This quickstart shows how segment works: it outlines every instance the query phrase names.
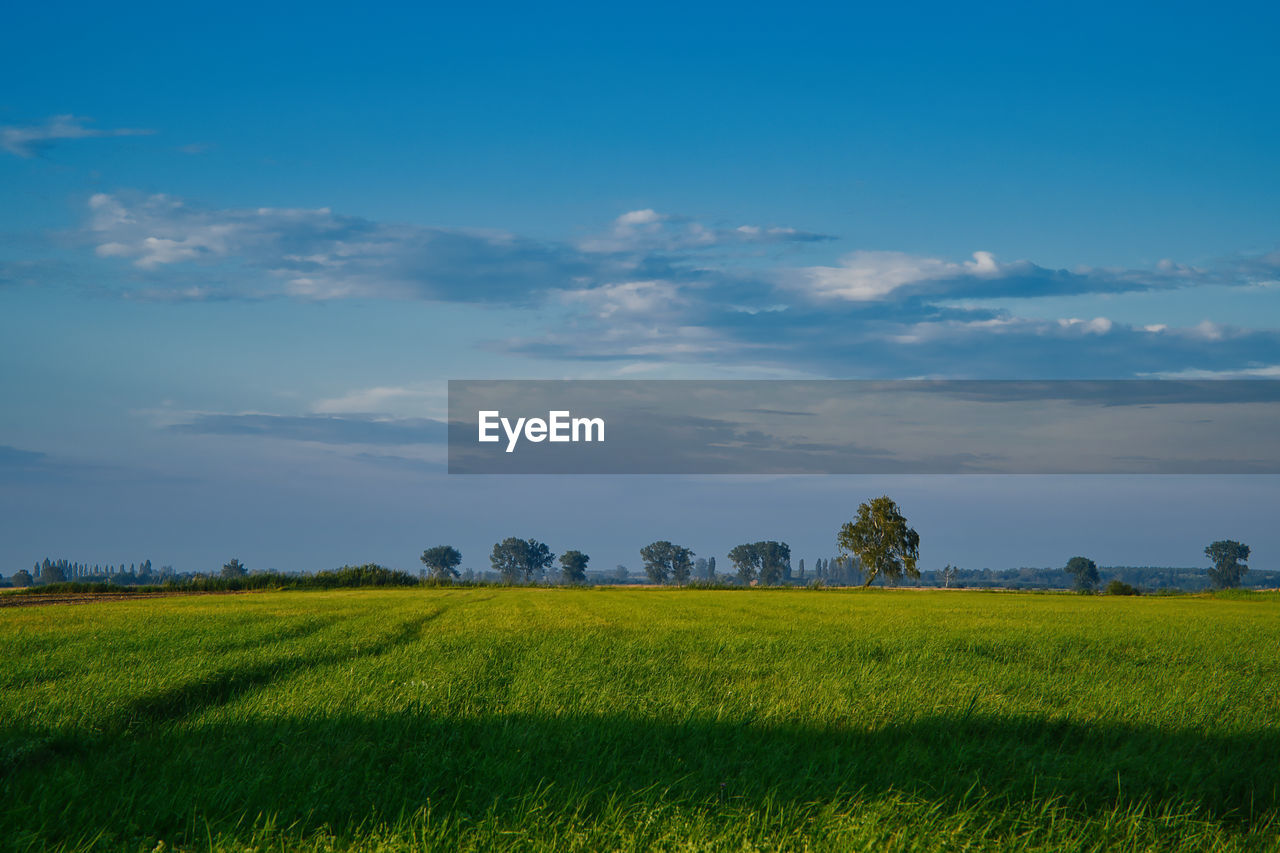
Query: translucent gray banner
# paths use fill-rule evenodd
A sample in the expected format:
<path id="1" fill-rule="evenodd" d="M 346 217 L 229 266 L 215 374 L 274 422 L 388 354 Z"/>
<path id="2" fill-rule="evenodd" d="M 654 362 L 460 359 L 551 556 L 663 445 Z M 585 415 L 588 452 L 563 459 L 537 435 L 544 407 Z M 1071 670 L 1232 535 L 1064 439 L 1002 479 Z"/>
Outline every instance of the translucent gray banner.
<path id="1" fill-rule="evenodd" d="M 1280 380 L 1220 381 L 1142 380 L 1102 381 L 909 381 L 455 380 L 449 382 L 448 463 L 450 474 L 1033 474 L 1280 473 Z"/>

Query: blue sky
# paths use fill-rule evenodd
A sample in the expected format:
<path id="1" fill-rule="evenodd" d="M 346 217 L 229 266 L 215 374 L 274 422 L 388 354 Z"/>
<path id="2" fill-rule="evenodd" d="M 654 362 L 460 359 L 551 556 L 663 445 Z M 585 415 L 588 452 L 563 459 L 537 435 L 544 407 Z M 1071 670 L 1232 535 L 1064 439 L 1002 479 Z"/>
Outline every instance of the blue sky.
<path id="1" fill-rule="evenodd" d="M 1141 376 L 1280 376 L 1280 56 L 1272 44 L 1280 12 L 1262 3 L 1216 8 L 1112 4 L 823 9 L 700 5 L 605 9 L 486 7 L 363 12 L 324 5 L 12 9 L 0 43 L 0 293 L 0 573 L 48 556 L 99 562 L 143 559 L 206 570 L 237 554 L 249 565 L 304 569 L 372 559 L 409 568 L 423 546 L 450 540 L 479 568 L 492 540 L 519 533 L 635 567 L 637 547 L 654 538 L 678 539 L 714 555 L 764 528 L 810 558 L 831 552 L 835 529 L 863 497 L 889 489 L 921 529 L 926 564 L 1053 565 L 1082 550 L 1102 563 L 1197 564 L 1210 538 L 1243 538 L 1261 561 L 1280 544 L 1269 518 L 1277 495 L 1274 478 L 693 478 L 541 479 L 447 478 L 425 425 L 442 415 L 447 378 L 809 377 L 1122 378 Z"/>

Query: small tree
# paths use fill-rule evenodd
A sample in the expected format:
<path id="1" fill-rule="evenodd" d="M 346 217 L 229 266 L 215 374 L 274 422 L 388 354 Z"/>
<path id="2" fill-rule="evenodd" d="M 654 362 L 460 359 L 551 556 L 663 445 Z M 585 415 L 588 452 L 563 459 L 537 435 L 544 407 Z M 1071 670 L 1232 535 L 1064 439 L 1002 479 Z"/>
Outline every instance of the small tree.
<path id="1" fill-rule="evenodd" d="M 230 562 L 224 564 L 221 570 L 221 577 L 225 579 L 234 579 L 246 577 L 248 573 L 246 568 L 237 558 L 233 558 Z"/>
<path id="2" fill-rule="evenodd" d="M 420 558 L 426 570 L 429 570 L 432 579 L 437 581 L 446 582 L 459 576 L 456 567 L 461 563 L 461 553 L 453 547 L 448 545 L 440 545 L 425 550 Z"/>
<path id="3" fill-rule="evenodd" d="M 837 542 L 842 559 L 851 554 L 859 559 L 866 572 L 864 587 L 870 585 L 879 574 L 896 583 L 904 575 L 918 579 L 919 534 L 910 527 L 895 502 L 887 496 L 881 496 L 859 506 L 857 519 L 844 525 L 839 532 Z"/>
<path id="4" fill-rule="evenodd" d="M 942 577 L 944 581 L 944 587 L 949 588 L 958 575 L 958 571 L 957 567 L 947 564 L 942 571 Z"/>
<path id="5" fill-rule="evenodd" d="M 1074 589 L 1079 592 L 1085 593 L 1094 591 L 1100 581 L 1100 576 L 1096 564 L 1090 559 L 1079 556 L 1071 558 L 1064 568 L 1065 572 L 1072 576 Z"/>
<path id="6" fill-rule="evenodd" d="M 12 583 L 14 587 L 28 587 L 33 585 L 33 578 L 31 572 L 24 569 L 16 572 L 12 577 Z"/>
<path id="7" fill-rule="evenodd" d="M 1204 553 L 1213 561 L 1214 566 L 1207 571 L 1214 589 L 1236 588 L 1241 584 L 1244 574 L 1248 572 L 1248 566 L 1244 564 L 1250 557 L 1250 547 L 1234 540 L 1218 540 L 1206 547 Z"/>
<path id="8" fill-rule="evenodd" d="M 571 550 L 563 553 L 560 557 L 560 562 L 562 569 L 562 576 L 565 583 L 572 584 L 582 584 L 586 582 L 586 570 L 589 560 L 589 556 L 577 550 Z"/>

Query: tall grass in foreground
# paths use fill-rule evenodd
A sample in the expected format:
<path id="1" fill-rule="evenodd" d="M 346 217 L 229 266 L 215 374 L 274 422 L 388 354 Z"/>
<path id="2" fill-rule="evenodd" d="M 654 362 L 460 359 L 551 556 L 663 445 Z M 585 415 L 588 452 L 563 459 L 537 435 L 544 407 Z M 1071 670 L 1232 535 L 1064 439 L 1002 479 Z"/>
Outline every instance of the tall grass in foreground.
<path id="1" fill-rule="evenodd" d="M 480 588 L 347 591 L 138 601 L 0 611 L 0 847 L 17 850 L 293 850 L 492 849 L 603 850 L 692 849 L 1280 849 L 1280 603 L 1272 596 L 1213 599 L 993 595 L 960 592 L 842 593 Z"/>

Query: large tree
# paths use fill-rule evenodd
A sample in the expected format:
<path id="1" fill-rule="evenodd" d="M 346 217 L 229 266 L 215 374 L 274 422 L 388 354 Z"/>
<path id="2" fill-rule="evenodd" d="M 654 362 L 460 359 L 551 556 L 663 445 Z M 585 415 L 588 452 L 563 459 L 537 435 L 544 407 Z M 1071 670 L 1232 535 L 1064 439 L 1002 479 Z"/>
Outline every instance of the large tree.
<path id="1" fill-rule="evenodd" d="M 432 579 L 438 581 L 447 581 L 460 576 L 456 567 L 461 563 L 461 553 L 453 547 L 448 545 L 440 545 L 425 550 L 419 559 L 430 573 Z"/>
<path id="2" fill-rule="evenodd" d="M 839 532 L 837 540 L 841 558 L 849 554 L 856 556 L 865 568 L 866 578 L 864 586 L 869 586 L 879 574 L 896 583 L 904 574 L 912 578 L 918 578 L 919 535 L 907 522 L 896 503 L 886 495 L 859 505 L 857 519 L 846 523 Z"/>
<path id="3" fill-rule="evenodd" d="M 678 584 L 685 584 L 690 577 L 694 552 L 665 540 L 660 540 L 643 547 L 640 551 L 646 573 L 652 583 L 661 584 L 673 581 Z"/>
<path id="4" fill-rule="evenodd" d="M 1250 547 L 1234 540 L 1218 540 L 1206 547 L 1204 553 L 1213 561 L 1214 566 L 1207 571 L 1212 584 L 1217 589 L 1235 588 L 1240 585 L 1244 575 L 1249 569 L 1245 563 L 1250 557 Z"/>
<path id="5" fill-rule="evenodd" d="M 1070 558 L 1063 570 L 1073 577 L 1073 587 L 1080 592 L 1090 592 L 1094 590 L 1100 581 L 1100 576 L 1094 560 L 1079 556 Z"/>
<path id="6" fill-rule="evenodd" d="M 522 539 L 510 537 L 494 545 L 491 554 L 491 566 L 498 571 L 506 583 L 532 582 L 535 578 L 539 578 L 553 562 L 555 557 L 546 544 L 534 539 Z"/>
<path id="7" fill-rule="evenodd" d="M 577 550 L 570 550 L 563 553 L 560 557 L 560 561 L 562 569 L 562 576 L 565 583 L 572 584 L 582 584 L 586 582 L 586 570 L 589 560 L 589 556 Z"/>

